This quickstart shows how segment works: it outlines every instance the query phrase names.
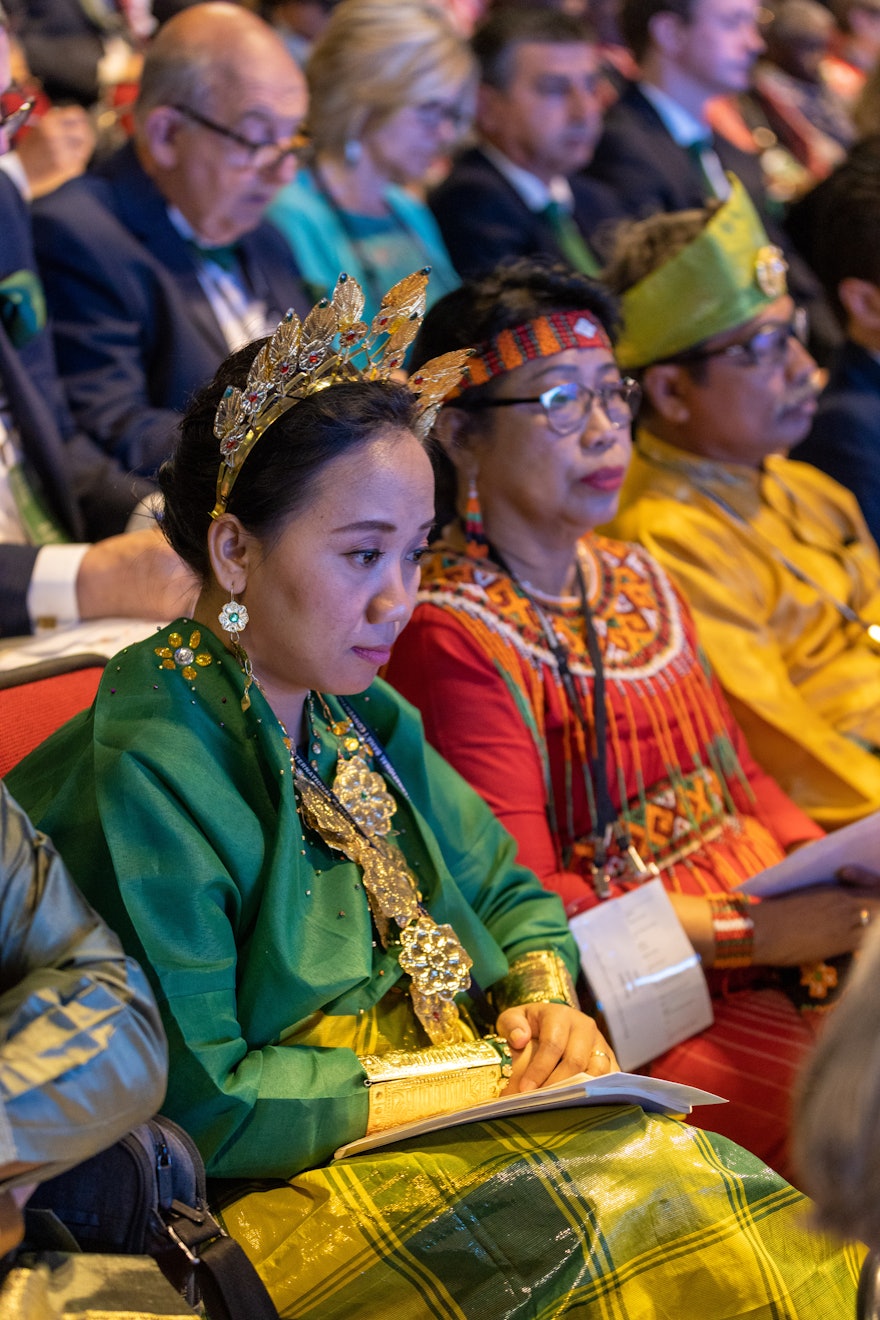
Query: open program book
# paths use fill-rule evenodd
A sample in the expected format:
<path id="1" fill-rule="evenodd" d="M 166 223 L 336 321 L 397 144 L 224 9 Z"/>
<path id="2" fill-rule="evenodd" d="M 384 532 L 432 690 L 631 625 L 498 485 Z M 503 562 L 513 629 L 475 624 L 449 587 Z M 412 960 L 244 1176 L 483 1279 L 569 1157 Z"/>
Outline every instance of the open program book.
<path id="1" fill-rule="evenodd" d="M 374 1149 L 436 1130 L 473 1122 L 506 1117 L 548 1109 L 615 1104 L 637 1105 L 648 1111 L 670 1114 L 689 1114 L 695 1105 L 726 1103 L 723 1097 L 686 1085 L 639 1075 L 619 1072 L 600 1077 L 593 1077 L 582 1073 L 557 1085 L 522 1095 L 516 1094 L 457 1111 L 388 1129 L 352 1142 L 338 1149 L 333 1158 L 338 1159 Z"/>

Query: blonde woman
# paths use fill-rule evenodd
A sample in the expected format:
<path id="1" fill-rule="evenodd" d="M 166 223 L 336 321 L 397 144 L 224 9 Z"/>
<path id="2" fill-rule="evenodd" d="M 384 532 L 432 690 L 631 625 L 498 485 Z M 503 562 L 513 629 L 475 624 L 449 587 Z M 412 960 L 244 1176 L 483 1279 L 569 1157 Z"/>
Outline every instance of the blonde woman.
<path id="1" fill-rule="evenodd" d="M 346 0 L 336 8 L 306 67 L 310 99 L 309 126 L 313 142 L 312 162 L 278 196 L 269 214 L 288 239 L 303 275 L 318 297 L 331 291 L 341 270 L 357 278 L 367 293 L 367 316 L 376 310 L 381 291 L 417 267 L 431 266 L 430 295 L 435 299 L 459 283 L 432 215 L 417 191 L 437 162 L 446 157 L 470 121 L 474 109 L 476 74 L 470 48 L 438 6 L 402 0 Z"/>

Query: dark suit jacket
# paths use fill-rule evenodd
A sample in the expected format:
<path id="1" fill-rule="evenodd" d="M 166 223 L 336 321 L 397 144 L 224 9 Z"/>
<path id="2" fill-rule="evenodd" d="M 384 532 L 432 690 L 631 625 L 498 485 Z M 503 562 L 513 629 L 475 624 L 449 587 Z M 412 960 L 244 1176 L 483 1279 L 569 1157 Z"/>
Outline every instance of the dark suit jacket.
<path id="1" fill-rule="evenodd" d="M 702 172 L 687 150 L 674 141 L 657 112 L 635 83 L 629 83 L 619 101 L 607 112 L 604 129 L 587 174 L 611 187 L 628 214 L 639 219 L 658 212 L 670 212 L 702 207 L 707 202 L 706 185 Z M 838 328 L 825 303 L 818 280 L 803 259 L 799 256 L 779 222 L 767 213 L 762 172 L 758 156 L 744 152 L 717 134 L 712 143 L 724 169 L 737 175 L 757 208 L 771 241 L 784 251 L 789 263 L 788 284 L 795 299 L 810 306 L 812 349 L 823 362 L 840 340 Z"/>
<path id="2" fill-rule="evenodd" d="M 675 142 L 657 112 L 635 83 L 630 83 L 606 115 L 604 129 L 586 173 L 591 178 L 602 181 L 613 189 L 628 214 L 639 219 L 658 212 L 670 212 L 701 207 L 706 203 L 706 184 L 700 168 L 687 151 Z M 760 211 L 764 211 L 764 191 L 759 158 L 744 152 L 723 138 L 716 136 L 712 144 L 723 166 L 737 175 Z"/>
<path id="3" fill-rule="evenodd" d="M 880 363 L 864 349 L 848 340 L 835 357 L 826 389 L 821 397 L 812 428 L 806 439 L 792 451 L 791 457 L 813 464 L 853 491 L 858 500 L 874 539 L 880 542 Z"/>
<path id="4" fill-rule="evenodd" d="M 545 255 L 563 260 L 552 228 L 540 214 L 529 209 L 509 182 L 479 148 L 469 148 L 455 161 L 449 175 L 430 195 L 429 202 L 454 265 L 463 278 L 482 275 L 507 257 Z M 577 177 L 571 180 L 575 203 L 574 218 L 591 249 L 601 257 L 603 230 L 625 214 L 611 189 L 594 180 Z"/>
<path id="5" fill-rule="evenodd" d="M 53 321 L 59 368 L 72 409 L 79 424 L 122 463 L 151 476 L 172 449 L 179 416 L 191 395 L 211 378 L 228 351 L 218 323 L 198 280 L 195 264 L 186 244 L 169 220 L 164 199 L 140 165 L 130 143 L 108 159 L 98 173 L 74 179 L 33 205 L 33 226 L 36 251 Z M 265 221 L 240 241 L 242 267 L 253 294 L 263 300 L 279 320 L 290 306 L 303 313 L 309 306 L 289 246 L 276 229 Z"/>
<path id="6" fill-rule="evenodd" d="M 57 374 L 50 335 L 44 330 L 20 351 L 14 347 L 0 324 L 0 374 L 25 457 L 40 480 L 55 517 L 74 540 L 95 539 L 122 531 L 129 514 L 139 499 L 153 488 L 150 482 L 129 477 L 120 465 L 92 442 L 72 421 Z M 38 547 L 0 544 L 0 635 L 20 635 L 30 631 L 25 600 Z M 26 205 L 9 177 L 0 171 L 0 279 L 20 269 L 36 270 Z"/>

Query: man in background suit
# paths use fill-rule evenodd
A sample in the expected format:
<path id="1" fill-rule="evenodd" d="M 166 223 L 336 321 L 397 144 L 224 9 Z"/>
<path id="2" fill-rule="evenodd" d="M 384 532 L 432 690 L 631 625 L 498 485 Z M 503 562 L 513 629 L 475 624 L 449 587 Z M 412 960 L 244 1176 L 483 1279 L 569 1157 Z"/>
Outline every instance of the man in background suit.
<path id="1" fill-rule="evenodd" d="M 44 318 L 26 206 L 12 179 L 0 171 L 0 415 L 0 639 L 30 633 L 37 623 L 65 623 L 106 616 L 173 617 L 182 610 L 192 585 L 189 576 L 156 529 L 119 536 L 139 499 L 151 491 L 151 483 L 132 478 L 75 426 L 65 403 Z M 9 83 L 9 44 L 4 15 L 0 7 L 0 89 Z M 9 147 L 7 130 L 0 123 L 0 154 Z M 86 538 L 107 538 L 90 545 Z"/>
<path id="2" fill-rule="evenodd" d="M 747 154 L 710 130 L 705 109 L 716 96 L 744 92 L 749 85 L 752 67 L 764 44 L 758 29 L 759 0 L 624 0 L 620 16 L 623 33 L 643 71 L 640 81 L 628 85 L 618 102 L 609 110 L 588 174 L 613 187 L 631 216 L 638 218 L 661 212 L 701 208 L 711 197 L 726 198 L 730 189 L 724 172 L 730 170 L 740 178 L 759 210 L 763 212 L 764 192 L 758 156 Z"/>
<path id="3" fill-rule="evenodd" d="M 759 155 L 747 153 L 710 129 L 706 107 L 715 97 L 743 92 L 749 85 L 754 62 L 765 45 L 758 29 L 759 0 L 622 0 L 621 30 L 640 64 L 642 79 L 629 85 L 609 112 L 587 174 L 611 187 L 629 216 L 639 219 L 657 213 L 697 209 L 730 196 L 729 172 L 735 174 L 745 187 L 773 242 L 785 252 L 789 268 L 789 285 L 796 300 L 810 308 L 811 348 L 823 364 L 840 338 L 838 327 L 822 296 L 819 282 L 768 210 Z"/>
<path id="4" fill-rule="evenodd" d="M 578 173 L 589 160 L 602 123 L 597 91 L 597 56 L 590 32 L 576 19 L 552 9 L 511 8 L 498 9 L 475 33 L 472 44 L 482 72 L 477 111 L 478 145 L 465 151 L 454 164 L 449 175 L 429 199 L 454 265 L 463 277 L 480 275 L 507 257 L 544 255 L 566 261 L 589 275 L 598 271 L 602 226 L 624 214 L 610 189 Z"/>
<path id="5" fill-rule="evenodd" d="M 230 350 L 272 330 L 289 306 L 305 311 L 308 303 L 287 244 L 262 215 L 280 186 L 292 177 L 306 95 L 304 79 L 276 33 L 252 13 L 231 3 L 198 4 L 169 20 L 149 47 L 135 116 L 136 136 L 95 174 L 74 180 L 34 205 L 34 239 L 54 327 L 59 368 L 76 421 L 123 465 L 151 476 L 170 451 L 179 414 L 191 394 L 208 379 Z"/>

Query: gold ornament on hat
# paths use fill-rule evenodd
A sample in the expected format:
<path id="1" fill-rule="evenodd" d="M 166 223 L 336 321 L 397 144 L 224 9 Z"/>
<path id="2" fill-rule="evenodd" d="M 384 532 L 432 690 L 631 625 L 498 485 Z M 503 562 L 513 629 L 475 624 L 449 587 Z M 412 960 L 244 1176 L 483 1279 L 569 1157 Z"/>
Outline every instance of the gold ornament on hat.
<path id="1" fill-rule="evenodd" d="M 321 300 L 302 321 L 292 309 L 256 355 L 243 388 L 227 387 L 215 416 L 214 433 L 220 444 L 221 460 L 212 519 L 225 512 L 234 483 L 250 451 L 268 427 L 300 399 L 342 382 L 386 380 L 399 370 L 424 316 L 429 267 L 401 279 L 383 296 L 379 309 L 368 326 L 362 319 L 365 299 L 359 282 L 341 273 L 330 300 Z M 447 393 L 459 380 L 472 350 L 464 349 L 442 355 L 427 363 L 405 383 L 417 399 L 419 435 L 426 435 Z"/>
<path id="2" fill-rule="evenodd" d="M 786 276 L 788 268 L 788 264 L 781 249 L 776 245 L 768 244 L 759 248 L 755 256 L 755 279 L 761 291 L 767 298 L 776 299 L 784 296 L 787 290 Z"/>

